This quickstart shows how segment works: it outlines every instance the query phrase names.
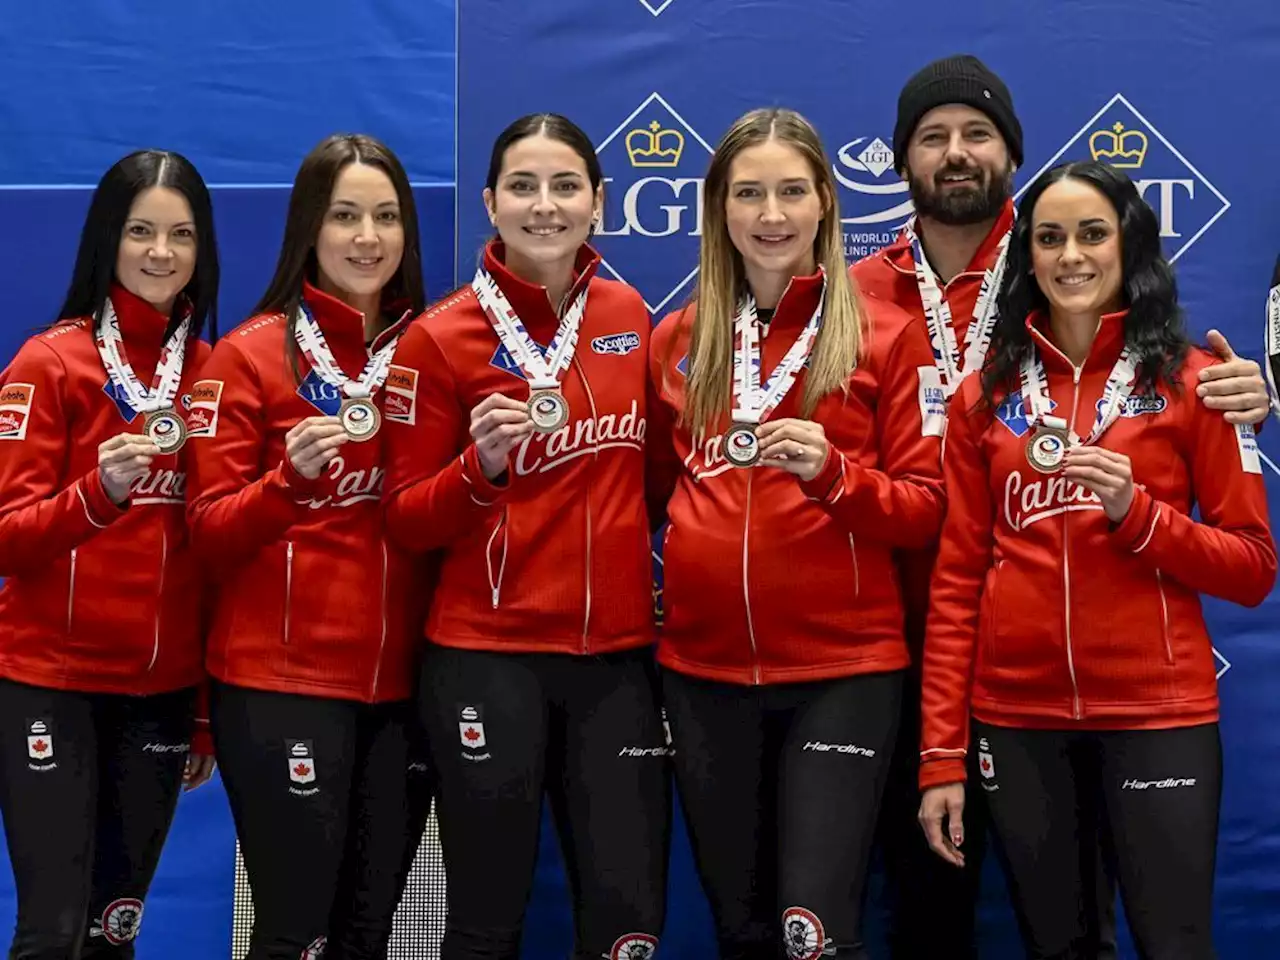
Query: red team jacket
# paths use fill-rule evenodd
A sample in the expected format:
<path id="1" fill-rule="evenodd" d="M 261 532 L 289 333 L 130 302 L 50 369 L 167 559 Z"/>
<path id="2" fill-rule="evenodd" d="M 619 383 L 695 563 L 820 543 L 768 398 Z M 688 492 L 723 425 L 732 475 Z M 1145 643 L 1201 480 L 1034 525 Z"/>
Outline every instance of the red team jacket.
<path id="1" fill-rule="evenodd" d="M 1216 665 L 1199 602 L 1201 592 L 1246 605 L 1261 603 L 1275 580 L 1276 564 L 1258 453 L 1250 428 L 1234 428 L 1196 398 L 1197 374 L 1216 359 L 1192 349 L 1174 387 L 1161 382 L 1155 391 L 1130 397 L 1121 416 L 1097 442 L 1132 459 L 1134 503 L 1121 524 L 1110 524 L 1096 495 L 1058 476 L 1036 473 L 1025 458 L 1029 431 L 1019 392 L 1003 399 L 994 412 L 979 407 L 980 380 L 971 376 L 951 403 L 944 458 L 949 504 L 932 591 L 923 676 L 922 788 L 964 780 L 970 715 L 989 724 L 1026 728 L 1135 729 L 1187 726 L 1217 720 Z M 1027 322 L 1037 340 L 1056 409 L 1082 436 L 1089 433 L 1106 380 L 1123 346 L 1123 314 L 1107 316 L 1074 385 L 1073 365 L 1050 342 L 1038 317 Z M 1201 523 L 1189 515 L 1198 506 Z"/>
<path id="2" fill-rule="evenodd" d="M 29 339 L 0 378 L 0 577 L 0 675 L 17 682 L 49 688 L 132 695 L 156 694 L 196 686 L 203 682 L 200 581 L 188 543 L 184 506 L 188 448 L 155 458 L 148 473 L 134 482 L 127 506 L 116 506 L 103 488 L 97 464 L 99 444 L 121 433 L 141 433 L 143 417 L 118 398 L 97 352 L 91 318 L 68 319 Z M 111 291 L 129 362 L 143 384 L 150 385 L 169 318 L 119 286 Z M 176 400 L 188 405 L 195 374 L 210 349 L 202 340 L 189 341 Z"/>
<path id="3" fill-rule="evenodd" d="M 836 391 L 822 400 L 810 418 L 823 426 L 832 451 L 822 472 L 808 484 L 775 467 L 733 468 L 721 454 L 723 432 L 698 443 L 678 422 L 683 409 L 688 347 L 696 305 L 668 315 L 655 330 L 650 365 L 655 400 L 650 441 L 652 481 L 659 491 L 673 484 L 664 552 L 664 623 L 658 660 L 671 669 L 708 679 L 743 684 L 806 681 L 903 668 L 908 662 L 892 547 L 924 546 L 936 539 L 944 503 L 939 457 L 944 409 L 927 338 L 909 316 L 886 303 L 866 299 L 866 350 L 848 384 L 848 396 Z M 814 311 L 822 286 L 821 274 L 794 278 L 777 307 L 763 343 L 762 380 L 778 364 Z M 797 417 L 804 384 L 803 371 L 770 419 Z"/>
<path id="4" fill-rule="evenodd" d="M 216 679 L 245 687 L 371 702 L 397 701 L 411 696 L 421 590 L 417 564 L 385 539 L 382 521 L 383 447 L 386 425 L 368 442 L 347 442 L 317 480 L 307 480 L 295 471 L 285 455 L 285 434 L 303 418 L 336 414 L 341 398 L 337 389 L 324 383 L 300 355 L 298 361 L 305 378 L 299 384 L 286 356 L 286 319 L 279 314 L 256 316 L 219 340 L 193 391 L 188 423 L 192 456 L 189 516 L 194 546 L 218 587 L 208 645 L 207 670 Z M 361 313 L 307 284 L 304 295 L 342 371 L 358 377 L 370 354 L 400 327 L 388 329 L 367 350 Z"/>
<path id="5" fill-rule="evenodd" d="M 596 277 L 599 257 L 586 246 L 579 255 L 568 303 L 586 283 L 589 293 L 574 361 L 563 377 L 562 390 L 570 406 L 570 422 L 551 435 L 533 434 L 510 454 L 506 482 L 498 487 L 485 479 L 469 434 L 470 411 L 493 392 L 523 401 L 529 397 L 528 385 L 468 286 L 434 306 L 408 328 L 397 349 L 396 364 L 403 368 L 397 411 L 387 410 L 388 529 L 401 545 L 413 551 L 443 550 L 439 577 L 426 632 L 431 641 L 445 646 L 508 651 L 595 654 L 642 646 L 653 641 L 651 559 L 643 483 L 646 422 L 645 369 L 650 323 L 641 296 L 628 286 Z M 503 266 L 504 247 L 495 241 L 486 250 L 484 263 L 535 341 L 547 345 L 560 323 L 544 288 L 518 279 Z"/>
<path id="6" fill-rule="evenodd" d="M 917 282 L 910 243 L 900 234 L 892 244 L 852 265 L 850 274 L 858 288 L 869 297 L 878 298 L 893 304 L 910 314 L 927 334 L 927 321 Z M 1015 212 L 1013 202 L 1009 201 L 965 270 L 951 279 L 943 288 L 952 313 L 952 324 L 959 344 L 963 344 L 978 298 L 986 271 L 994 267 L 1001 238 L 1013 225 Z M 900 551 L 898 555 L 906 612 L 907 636 L 917 667 L 921 655 L 930 579 L 936 555 L 936 543 L 924 549 Z"/>

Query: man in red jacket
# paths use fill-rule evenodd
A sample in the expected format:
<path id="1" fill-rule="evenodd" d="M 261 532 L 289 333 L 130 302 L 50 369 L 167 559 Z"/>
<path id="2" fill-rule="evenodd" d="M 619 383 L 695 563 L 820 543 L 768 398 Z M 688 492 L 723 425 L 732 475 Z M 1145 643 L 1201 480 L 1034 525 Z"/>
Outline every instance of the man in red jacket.
<path id="1" fill-rule="evenodd" d="M 1022 129 L 1006 85 L 984 64 L 973 56 L 957 55 L 931 62 L 909 79 L 900 94 L 893 146 L 898 172 L 909 184 L 916 215 L 893 244 L 855 264 L 850 271 L 861 292 L 897 304 L 929 328 L 940 376 L 948 398 L 984 360 L 1002 272 L 1006 239 L 1014 221 L 1013 176 L 1023 160 Z M 974 909 L 984 836 L 975 810 L 967 813 L 965 872 L 952 869 L 930 854 L 916 821 L 919 720 L 918 671 L 934 548 L 900 555 L 908 641 L 913 653 L 915 681 L 907 686 L 895 762 L 882 803 L 881 841 L 886 848 L 893 916 L 891 939 L 895 957 L 974 957 Z M 1222 361 L 1201 371 L 1198 392 L 1207 407 L 1222 411 L 1229 422 L 1261 422 L 1268 410 L 1266 388 L 1257 363 L 1236 356 L 1222 334 L 1210 330 L 1209 342 Z M 1103 956 L 1114 956 L 1113 913 L 1108 892 L 1099 908 L 1098 948 Z"/>

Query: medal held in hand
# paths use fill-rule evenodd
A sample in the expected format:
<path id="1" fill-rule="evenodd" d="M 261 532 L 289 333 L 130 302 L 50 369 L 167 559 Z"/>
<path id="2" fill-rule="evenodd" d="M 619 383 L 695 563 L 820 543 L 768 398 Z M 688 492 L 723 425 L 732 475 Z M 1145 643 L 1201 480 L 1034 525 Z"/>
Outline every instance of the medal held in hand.
<path id="1" fill-rule="evenodd" d="M 364 442 L 375 436 L 381 424 L 381 416 L 375 404 L 367 398 L 349 397 L 343 401 L 339 409 L 338 418 L 348 438 L 354 442 Z"/>
<path id="2" fill-rule="evenodd" d="M 1031 466 L 1038 471 L 1047 474 L 1054 473 L 1061 469 L 1070 443 L 1066 420 L 1047 415 L 1035 429 L 1026 447 L 1026 456 Z"/>
<path id="3" fill-rule="evenodd" d="M 399 339 L 399 334 L 391 338 L 370 356 L 358 379 L 353 381 L 340 369 L 322 331 L 307 306 L 301 305 L 295 320 L 295 338 L 301 351 L 322 381 L 340 391 L 344 397 L 337 415 L 346 436 L 353 442 L 364 442 L 373 438 L 379 431 L 382 418 L 372 395 L 384 384 L 389 372 L 390 363 Z"/>
<path id="4" fill-rule="evenodd" d="M 733 356 L 733 397 L 732 424 L 724 437 L 724 457 L 734 466 L 744 468 L 753 467 L 760 460 L 760 445 L 756 430 L 787 394 L 812 352 L 820 326 L 825 302 L 825 277 L 824 286 L 814 313 L 762 388 L 760 384 L 762 354 L 756 303 L 750 294 L 744 299 L 735 316 L 735 340 Z"/>
<path id="5" fill-rule="evenodd" d="M 724 446 L 724 455 L 729 462 L 738 467 L 749 467 L 758 462 L 760 455 L 760 445 L 756 432 L 756 425 L 748 423 L 736 423 L 725 433 Z"/>
<path id="6" fill-rule="evenodd" d="M 588 286 L 584 285 L 564 313 L 556 333 L 544 353 L 532 339 L 504 293 L 486 270 L 481 266 L 474 276 L 472 287 L 480 304 L 504 347 L 523 372 L 531 390 L 527 406 L 535 431 L 546 435 L 560 429 L 569 421 L 570 407 L 561 389 L 561 378 L 572 362 L 587 301 Z"/>
<path id="7" fill-rule="evenodd" d="M 187 436 L 187 431 L 184 420 L 177 415 L 172 406 L 146 414 L 142 433 L 160 449 L 162 454 L 174 454 L 183 447 Z"/>
<path id="8" fill-rule="evenodd" d="M 527 405 L 530 417 L 536 430 L 542 433 L 551 433 L 563 427 L 569 418 L 569 405 L 558 389 L 533 390 Z"/>
<path id="9" fill-rule="evenodd" d="M 100 357 L 111 381 L 132 409 L 145 415 L 142 431 L 160 450 L 161 454 L 177 453 L 185 443 L 187 434 L 185 423 L 172 406 L 181 379 L 190 324 L 190 316 L 185 317 L 162 347 L 150 390 L 143 387 L 126 356 L 118 319 L 113 306 L 108 299 L 95 340 Z"/>
<path id="10" fill-rule="evenodd" d="M 1093 426 L 1088 437 L 1082 440 L 1071 430 L 1066 420 L 1050 415 L 1051 403 L 1045 371 L 1037 350 L 1033 349 L 1023 362 L 1020 370 L 1021 394 L 1027 422 L 1034 429 L 1026 448 L 1026 456 L 1031 466 L 1041 473 L 1053 473 L 1061 469 L 1067 452 L 1072 446 L 1093 444 L 1119 418 L 1133 389 L 1137 372 L 1132 360 L 1132 351 L 1127 345 L 1116 361 L 1109 375 Z"/>

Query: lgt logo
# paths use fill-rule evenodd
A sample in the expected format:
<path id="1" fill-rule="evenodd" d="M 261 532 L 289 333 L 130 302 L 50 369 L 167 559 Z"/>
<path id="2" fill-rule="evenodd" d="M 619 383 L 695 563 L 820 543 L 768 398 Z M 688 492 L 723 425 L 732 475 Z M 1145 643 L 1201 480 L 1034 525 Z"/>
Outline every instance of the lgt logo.
<path id="1" fill-rule="evenodd" d="M 1028 179 L 1018 196 L 1046 170 L 1058 164 L 1061 159 L 1076 160 L 1091 158 L 1122 170 L 1134 181 L 1139 193 L 1155 211 L 1159 219 L 1161 236 L 1172 251 L 1168 259 L 1175 261 L 1195 243 L 1229 208 L 1230 203 L 1212 183 L 1121 94 L 1117 93 L 1038 171 Z"/>
<path id="2" fill-rule="evenodd" d="M 650 313 L 660 313 L 695 277 L 698 267 L 688 270 L 688 264 L 697 262 L 703 202 L 704 173 L 713 148 L 658 92 L 652 93 L 596 147 L 604 169 L 615 173 L 604 178 L 606 204 L 604 221 L 596 236 L 604 267 L 617 278 L 634 286 L 641 294 Z"/>

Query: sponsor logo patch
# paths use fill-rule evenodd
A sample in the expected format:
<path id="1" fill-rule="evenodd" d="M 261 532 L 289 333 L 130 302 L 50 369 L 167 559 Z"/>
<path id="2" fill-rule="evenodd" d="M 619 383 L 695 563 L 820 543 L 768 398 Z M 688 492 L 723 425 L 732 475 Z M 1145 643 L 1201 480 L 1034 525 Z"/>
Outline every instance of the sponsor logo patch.
<path id="1" fill-rule="evenodd" d="M 140 931 L 140 925 L 144 907 L 143 902 L 135 898 L 121 898 L 110 903 L 90 931 L 90 937 L 103 937 L 110 945 L 123 945 L 136 939 Z"/>
<path id="2" fill-rule="evenodd" d="M 623 356 L 640 348 L 641 342 L 639 334 L 633 331 L 628 331 L 621 333 L 608 335 L 594 338 L 591 342 L 592 350 L 599 354 Z"/>
<path id="3" fill-rule="evenodd" d="M 383 415 L 386 420 L 411 425 L 416 424 L 416 396 L 419 372 L 412 368 L 392 364 L 389 368 L 388 376 L 384 386 Z"/>
<path id="4" fill-rule="evenodd" d="M 35 388 L 31 383 L 9 383 L 0 388 L 0 440 L 25 440 Z"/>
<path id="5" fill-rule="evenodd" d="M 224 387 L 224 382 L 220 380 L 201 380 L 192 385 L 191 396 L 186 422 L 189 438 L 208 437 L 216 436 L 220 400 Z"/>

